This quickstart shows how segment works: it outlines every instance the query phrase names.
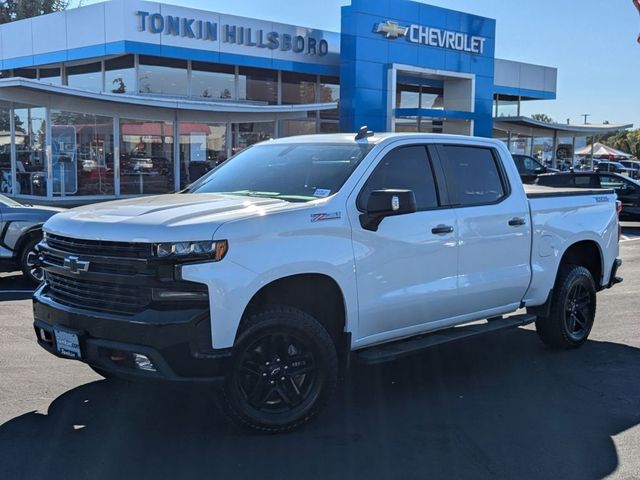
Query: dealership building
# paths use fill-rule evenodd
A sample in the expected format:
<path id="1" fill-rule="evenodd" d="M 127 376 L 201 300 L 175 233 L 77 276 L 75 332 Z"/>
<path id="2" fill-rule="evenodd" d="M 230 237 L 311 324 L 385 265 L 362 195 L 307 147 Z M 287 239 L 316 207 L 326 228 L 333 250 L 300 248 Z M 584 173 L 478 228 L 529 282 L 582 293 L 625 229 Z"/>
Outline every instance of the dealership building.
<path id="1" fill-rule="evenodd" d="M 376 131 L 437 132 L 494 137 L 495 117 L 518 116 L 521 102 L 555 98 L 557 71 L 553 68 L 495 58 L 496 20 L 404 0 L 356 0 L 342 8 L 340 33 L 157 3 L 132 0 L 113 0 L 0 26 L 0 191 L 14 197 L 42 202 L 80 203 L 129 196 L 177 191 L 241 149 L 264 139 L 310 133 L 354 132 L 363 124 Z"/>

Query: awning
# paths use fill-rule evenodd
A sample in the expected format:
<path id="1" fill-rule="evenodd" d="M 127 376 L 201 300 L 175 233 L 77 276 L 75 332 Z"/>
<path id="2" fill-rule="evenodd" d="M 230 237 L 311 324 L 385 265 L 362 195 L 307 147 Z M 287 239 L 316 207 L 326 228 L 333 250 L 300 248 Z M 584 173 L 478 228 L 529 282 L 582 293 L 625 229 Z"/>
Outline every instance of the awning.
<path id="1" fill-rule="evenodd" d="M 543 122 L 524 116 L 514 117 L 499 117 L 494 119 L 494 129 L 499 130 L 506 133 L 510 132 L 517 135 L 541 137 L 553 137 L 556 132 L 559 136 L 572 137 L 584 137 L 608 133 L 614 133 L 620 130 L 632 128 L 634 124 L 595 124 L 581 125 Z"/>
<path id="2" fill-rule="evenodd" d="M 0 100 L 38 106 L 47 106 L 58 109 L 72 109 L 72 103 L 92 112 L 107 115 L 116 108 L 123 119 L 135 112 L 139 119 L 142 112 L 144 119 L 149 109 L 177 112 L 181 115 L 179 120 L 189 122 L 189 117 L 198 119 L 205 118 L 213 123 L 221 121 L 242 122 L 260 122 L 277 120 L 306 118 L 309 111 L 330 110 L 338 108 L 337 102 L 285 105 L 273 105 L 262 102 L 216 100 L 148 95 L 117 94 L 105 92 L 93 92 L 65 86 L 44 84 L 34 79 L 12 78 L 0 79 Z M 216 114 L 208 118 L 207 114 Z"/>

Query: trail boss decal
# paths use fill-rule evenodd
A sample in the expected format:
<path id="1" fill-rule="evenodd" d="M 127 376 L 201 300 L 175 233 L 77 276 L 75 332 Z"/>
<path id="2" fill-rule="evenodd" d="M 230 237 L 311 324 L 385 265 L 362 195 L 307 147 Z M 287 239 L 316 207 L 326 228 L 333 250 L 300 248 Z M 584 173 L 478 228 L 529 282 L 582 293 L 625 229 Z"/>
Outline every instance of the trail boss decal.
<path id="1" fill-rule="evenodd" d="M 311 214 L 311 223 L 313 223 L 321 221 L 332 220 L 336 220 L 341 218 L 341 212 L 335 212 L 331 213 L 321 213 Z"/>

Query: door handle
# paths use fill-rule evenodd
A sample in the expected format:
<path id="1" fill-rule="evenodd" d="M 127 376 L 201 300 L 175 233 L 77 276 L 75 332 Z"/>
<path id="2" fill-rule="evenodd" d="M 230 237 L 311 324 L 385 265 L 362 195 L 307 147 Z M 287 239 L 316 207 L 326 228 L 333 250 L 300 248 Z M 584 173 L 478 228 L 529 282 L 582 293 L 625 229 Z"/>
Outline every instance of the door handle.
<path id="1" fill-rule="evenodd" d="M 448 234 L 453 232 L 454 230 L 453 226 L 443 225 L 439 225 L 435 227 L 430 231 L 434 234 Z"/>
<path id="2" fill-rule="evenodd" d="M 515 217 L 508 221 L 509 226 L 522 226 L 526 224 L 526 222 L 524 218 Z"/>

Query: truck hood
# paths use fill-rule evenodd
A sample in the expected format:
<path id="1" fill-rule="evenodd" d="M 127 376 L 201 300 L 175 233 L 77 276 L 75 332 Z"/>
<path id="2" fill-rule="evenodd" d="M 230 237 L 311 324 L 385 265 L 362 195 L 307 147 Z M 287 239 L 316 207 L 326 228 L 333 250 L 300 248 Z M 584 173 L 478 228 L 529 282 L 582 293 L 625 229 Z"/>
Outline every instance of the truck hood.
<path id="1" fill-rule="evenodd" d="M 260 216 L 277 211 L 305 208 L 304 203 L 293 203 L 278 199 L 201 193 L 197 194 L 176 194 L 121 200 L 89 205 L 68 210 L 53 217 L 44 225 L 44 230 L 49 233 L 76 238 L 92 240 L 139 242 L 169 242 L 211 239 L 219 226 L 228 221 Z"/>

